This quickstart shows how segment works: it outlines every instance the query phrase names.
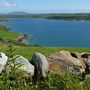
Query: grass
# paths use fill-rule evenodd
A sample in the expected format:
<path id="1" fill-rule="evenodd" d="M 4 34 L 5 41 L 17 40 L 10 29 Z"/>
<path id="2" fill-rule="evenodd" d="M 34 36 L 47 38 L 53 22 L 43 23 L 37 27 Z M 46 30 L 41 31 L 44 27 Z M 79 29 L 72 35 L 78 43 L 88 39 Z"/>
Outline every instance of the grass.
<path id="1" fill-rule="evenodd" d="M 17 36 L 18 38 L 20 34 L 15 32 L 10 32 L 0 31 L 0 38 L 6 39 L 9 40 L 13 40 L 17 38 Z"/>
<path id="2" fill-rule="evenodd" d="M 6 26 L 2 25 L 0 25 L 0 31 L 8 31 L 8 28 Z"/>
<path id="3" fill-rule="evenodd" d="M 36 52 L 38 52 L 44 54 L 46 57 L 50 55 L 51 54 L 55 53 L 56 52 L 60 52 L 58 51 L 64 50 L 72 52 L 90 52 L 90 48 L 72 48 L 58 47 L 39 47 L 31 46 L 33 47 L 29 46 L 14 46 L 16 49 L 15 54 L 23 55 L 23 56 L 27 58 L 31 58 L 33 53 Z M 4 45 L 0 44 L 0 51 L 4 51 L 3 52 L 7 50 L 7 45 Z"/>
<path id="4" fill-rule="evenodd" d="M 7 27 L 3 25 L 0 25 L 0 38 L 3 38 L 7 39 L 12 40 L 16 38 L 21 34 L 19 33 L 13 32 L 9 32 Z"/>
<path id="5" fill-rule="evenodd" d="M 21 34 L 17 32 L 12 32 L 8 30 L 10 29 L 3 25 L 0 25 L 0 43 L 8 44 L 21 45 L 27 45 L 25 43 L 21 42 L 20 42 L 16 40 Z"/>
<path id="6" fill-rule="evenodd" d="M 6 69 L 6 67 L 4 71 L 0 76 L 0 90 L 90 90 L 88 89 L 89 87 L 89 83 L 90 81 L 87 82 L 87 80 L 85 81 L 81 84 L 82 79 L 81 79 L 82 77 L 81 76 L 77 76 L 68 72 L 64 71 L 63 70 L 61 74 L 61 72 L 58 74 L 53 73 L 49 73 L 48 77 L 45 79 L 39 80 L 35 83 L 33 83 L 33 79 L 28 77 L 26 78 L 21 71 L 17 72 L 17 68 L 16 70 L 15 67 L 10 65 L 9 63 L 5 66 L 10 68 L 12 69 L 8 72 Z M 7 53 L 7 54 L 10 59 L 10 63 L 12 62 L 14 65 L 13 56 L 16 54 L 24 55 L 30 59 L 32 55 L 35 51 L 38 52 L 40 52 L 46 55 L 47 57 L 50 54 L 63 49 L 67 50 L 67 48 L 52 48 L 46 47 L 48 48 L 44 47 L 43 48 L 41 47 L 23 47 L 25 46 L 21 47 L 20 46 L 18 47 L 14 47 L 18 49 L 16 50 L 15 52 L 13 47 L 13 49 L 9 49 L 9 51 L 7 47 L 7 46 L 0 45 L 0 51 L 2 51 L 6 52 L 6 50 L 8 50 Z M 74 49 L 69 48 L 71 49 L 68 48 L 70 51 Z M 84 83 L 88 82 L 87 83 L 87 84 Z"/>
<path id="7" fill-rule="evenodd" d="M 50 73 L 46 79 L 40 80 L 36 83 L 34 85 L 32 78 L 27 78 L 23 77 L 23 76 L 22 72 L 17 72 L 17 70 L 15 69 L 11 69 L 13 70 L 9 73 L 4 71 L 0 76 L 0 89 L 3 90 L 90 90 L 90 79 L 85 79 L 87 80 L 82 81 L 81 76 L 77 76 L 65 71 L 61 71 L 63 72 L 59 74 L 56 74 Z M 74 52 L 90 52 L 90 48 L 73 48 L 57 47 L 38 47 L 32 46 L 34 47 L 26 46 L 15 46 L 13 47 L 17 49 L 14 51 L 14 55 L 17 55 L 18 54 L 23 56 L 29 59 L 30 60 L 32 56 L 32 55 L 34 52 L 38 52 L 43 53 L 46 57 L 53 53 L 63 50 L 66 50 Z M 8 49 L 7 45 L 4 45 L 0 44 L 0 52 L 5 52 L 5 54 L 7 49 Z M 12 52 L 10 53 L 9 51 L 9 54 L 12 54 Z M 11 78 L 13 79 L 10 79 Z"/>
<path id="8" fill-rule="evenodd" d="M 6 20 L 6 18 L 0 18 L 0 21 L 2 21 Z"/>

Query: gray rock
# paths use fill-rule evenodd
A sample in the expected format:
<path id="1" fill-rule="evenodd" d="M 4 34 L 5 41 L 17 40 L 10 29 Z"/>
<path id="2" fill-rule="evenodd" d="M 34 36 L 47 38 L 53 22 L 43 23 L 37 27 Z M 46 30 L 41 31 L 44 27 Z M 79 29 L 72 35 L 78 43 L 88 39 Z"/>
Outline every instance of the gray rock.
<path id="1" fill-rule="evenodd" d="M 8 60 L 8 58 L 4 53 L 0 53 L 0 73 L 3 71 Z"/>
<path id="2" fill-rule="evenodd" d="M 27 73 L 26 77 L 27 76 L 31 76 L 30 77 L 34 75 L 34 66 L 27 60 L 29 59 L 27 59 L 22 56 L 18 56 L 20 55 L 16 56 L 14 57 L 16 57 L 15 60 L 15 64 L 19 64 L 20 66 L 18 69 Z M 17 66 L 18 68 L 18 65 Z"/>
<path id="3" fill-rule="evenodd" d="M 77 58 L 80 57 L 76 55 L 78 54 L 71 53 L 67 51 L 62 51 L 58 52 L 49 56 L 48 58 L 49 64 L 49 68 L 50 66 L 51 70 L 55 68 L 57 67 L 55 66 L 58 66 L 58 70 L 56 71 L 60 71 L 62 69 L 72 72 L 75 74 L 80 74 L 85 72 L 85 65 L 81 58 Z"/>
<path id="4" fill-rule="evenodd" d="M 82 53 L 81 56 L 84 62 L 85 62 L 86 68 L 86 73 L 90 74 L 90 53 Z"/>
<path id="5" fill-rule="evenodd" d="M 49 65 L 47 60 L 45 56 L 40 53 L 34 53 L 32 57 L 31 62 L 35 67 L 35 77 L 39 79 L 42 78 L 40 77 L 46 78 L 49 70 Z"/>

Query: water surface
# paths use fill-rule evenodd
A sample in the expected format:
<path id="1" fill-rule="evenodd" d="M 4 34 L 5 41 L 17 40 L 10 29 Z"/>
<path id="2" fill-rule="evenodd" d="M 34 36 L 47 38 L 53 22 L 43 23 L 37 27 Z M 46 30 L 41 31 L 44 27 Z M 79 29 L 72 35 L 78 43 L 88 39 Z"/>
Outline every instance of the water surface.
<path id="1" fill-rule="evenodd" d="M 12 18 L 8 19 L 8 21 L 0 22 L 2 24 L 4 24 L 10 27 L 11 29 L 12 27 L 12 31 L 19 32 L 27 34 L 31 34 L 33 36 L 28 40 L 30 44 L 36 44 L 46 46 L 55 46 L 72 47 L 90 47 L 90 21 L 72 21 L 56 20 L 52 20 L 37 18 L 21 18 L 23 19 L 17 18 Z"/>

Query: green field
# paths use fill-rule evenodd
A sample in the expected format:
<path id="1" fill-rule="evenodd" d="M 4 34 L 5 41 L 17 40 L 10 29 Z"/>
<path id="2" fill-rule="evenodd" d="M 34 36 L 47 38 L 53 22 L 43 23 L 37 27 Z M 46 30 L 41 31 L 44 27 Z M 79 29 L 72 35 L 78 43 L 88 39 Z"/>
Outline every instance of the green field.
<path id="1" fill-rule="evenodd" d="M 0 31 L 0 38 L 11 40 L 15 39 L 21 34 L 18 33 L 13 32 L 15 33 L 12 32 L 6 32 Z"/>
<path id="2" fill-rule="evenodd" d="M 90 52 L 90 48 L 72 48 L 58 47 L 43 47 L 29 46 L 14 46 L 14 48 L 16 48 L 15 54 L 23 55 L 25 57 L 30 59 L 31 58 L 33 53 L 36 52 L 38 52 L 44 54 L 45 56 L 49 56 L 49 55 L 59 51 L 64 50 L 72 52 Z M 4 51 L 7 50 L 7 46 L 9 45 L 2 46 L 4 45 L 0 45 L 0 51 Z"/>
<path id="3" fill-rule="evenodd" d="M 0 38 L 11 40 L 12 40 L 18 37 L 20 34 L 15 32 L 11 32 L 7 31 L 8 29 L 6 27 L 1 25 L 0 28 Z"/>
<path id="4" fill-rule="evenodd" d="M 0 43 L 9 44 L 22 45 L 26 45 L 22 42 L 20 42 L 16 40 L 20 35 L 21 37 L 21 34 L 17 32 L 12 32 L 9 30 L 11 29 L 3 25 L 0 25 Z"/>
<path id="5" fill-rule="evenodd" d="M 6 18 L 0 18 L 0 21 L 2 21 L 6 20 Z"/>

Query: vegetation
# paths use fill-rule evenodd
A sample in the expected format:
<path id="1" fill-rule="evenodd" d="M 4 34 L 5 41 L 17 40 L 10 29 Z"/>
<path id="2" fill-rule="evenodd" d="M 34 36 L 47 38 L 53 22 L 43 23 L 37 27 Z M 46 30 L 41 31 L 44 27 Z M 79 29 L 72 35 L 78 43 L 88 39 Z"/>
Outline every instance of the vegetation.
<path id="1" fill-rule="evenodd" d="M 3 15 L 3 17 L 14 18 L 41 18 L 52 19 L 56 19 L 69 20 L 90 20 L 90 13 L 73 13 L 75 14 L 69 13 L 66 14 L 62 13 L 52 13 L 48 14 L 19 14 L 15 15 L 17 14 L 13 15 L 15 14 L 11 15 L 13 14 Z"/>
<path id="2" fill-rule="evenodd" d="M 6 18 L 0 18 L 0 21 L 2 21 L 6 20 Z"/>
<path id="3" fill-rule="evenodd" d="M 3 25 L 0 25 L 0 43 L 8 44 L 21 45 L 27 45 L 25 43 L 21 42 L 20 42 L 17 40 L 16 40 L 20 35 L 21 37 L 21 34 L 16 32 L 12 32 L 8 30 L 10 29 Z"/>
<path id="4" fill-rule="evenodd" d="M 58 51 L 60 48 L 48 48 L 34 47 L 18 47 L 12 48 L 14 47 L 10 45 L 9 48 L 10 48 L 9 50 L 7 46 L 2 46 L 0 47 L 0 51 L 2 51 L 2 50 L 6 53 L 9 58 L 8 62 L 4 71 L 3 72 L 0 76 L 0 89 L 3 90 L 90 90 L 90 79 L 87 79 L 83 81 L 82 77 L 81 76 L 77 76 L 68 72 L 64 71 L 63 71 L 58 74 L 53 73 L 49 73 L 48 77 L 46 79 L 42 79 L 38 81 L 35 83 L 34 83 L 32 78 L 28 77 L 25 77 L 23 73 L 23 72 L 17 70 L 17 68 L 15 68 L 14 60 L 14 55 L 18 54 L 23 55 L 25 54 L 30 60 L 31 54 L 35 51 L 34 50 L 37 52 L 42 52 L 46 54 L 44 55 L 49 55 L 50 53 Z M 65 48 L 65 49 L 69 50 L 71 51 L 76 50 L 73 48 Z M 86 49 L 76 49 L 77 50 L 81 51 Z M 8 67 L 10 71 L 7 71 L 6 67 Z M 12 64 L 13 62 L 14 66 L 12 66 L 11 62 Z M 88 52 L 90 50 L 89 48 Z M 62 49 L 64 49 L 64 48 L 61 48 Z M 27 49 L 29 48 L 29 50 Z M 28 56 L 29 54 L 30 56 Z"/>
<path id="5" fill-rule="evenodd" d="M 7 26 L 1 25 L 0 26 L 0 31 L 7 31 L 5 32 L 9 31 L 9 28 L 5 27 Z"/>
<path id="6" fill-rule="evenodd" d="M 52 15 L 46 18 L 49 19 L 56 19 L 59 20 L 57 19 L 68 20 L 90 20 L 90 14 L 86 13 L 85 15 L 84 13 L 82 14 L 78 13 L 80 14 L 60 14 Z"/>

